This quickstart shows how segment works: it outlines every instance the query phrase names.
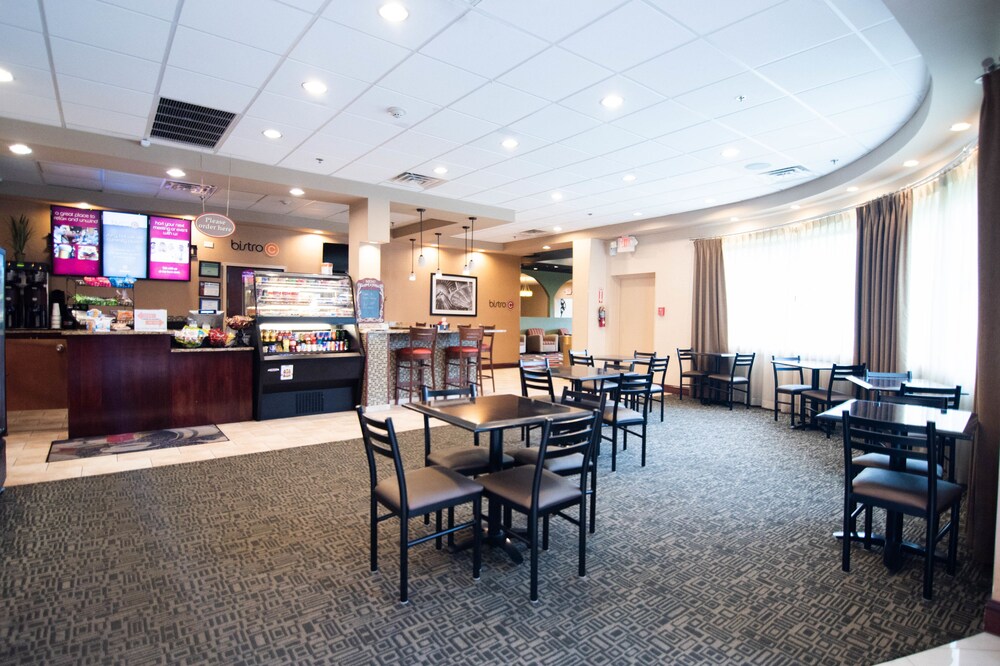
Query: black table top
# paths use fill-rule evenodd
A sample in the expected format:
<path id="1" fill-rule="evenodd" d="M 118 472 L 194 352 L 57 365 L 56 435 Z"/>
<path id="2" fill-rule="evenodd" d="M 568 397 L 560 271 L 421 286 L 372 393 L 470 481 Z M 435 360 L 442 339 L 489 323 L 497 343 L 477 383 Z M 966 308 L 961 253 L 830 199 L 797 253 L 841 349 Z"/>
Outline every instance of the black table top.
<path id="1" fill-rule="evenodd" d="M 848 376 L 847 380 L 867 390 L 874 390 L 886 392 L 900 392 L 903 382 L 909 387 L 917 389 L 927 388 L 934 389 L 954 389 L 955 385 L 949 385 L 922 379 L 911 379 L 907 380 L 898 378 L 864 378 L 853 376 Z"/>
<path id="2" fill-rule="evenodd" d="M 641 360 L 632 355 L 606 354 L 595 354 L 591 357 L 596 361 L 626 362 L 631 362 Z"/>
<path id="3" fill-rule="evenodd" d="M 406 403 L 404 407 L 432 417 L 473 432 L 482 432 L 534 424 L 546 418 L 560 419 L 567 418 L 581 414 L 585 411 L 571 406 L 510 394 L 494 394 L 471 399 L 444 400 L 428 402 Z"/>
<path id="4" fill-rule="evenodd" d="M 934 408 L 930 407 L 859 400 L 849 400 L 819 414 L 816 418 L 822 421 L 841 422 L 843 411 L 848 410 L 851 416 L 881 421 L 882 422 L 907 426 L 924 426 L 929 421 L 935 422 L 938 435 L 962 439 L 971 439 L 974 435 L 977 423 L 976 413 L 964 410 Z"/>
<path id="5" fill-rule="evenodd" d="M 625 372 L 589 366 L 562 366 L 550 369 L 552 377 L 578 382 L 606 379 L 612 379 L 615 377 L 623 375 L 636 375 L 641 373 L 629 372 Z"/>

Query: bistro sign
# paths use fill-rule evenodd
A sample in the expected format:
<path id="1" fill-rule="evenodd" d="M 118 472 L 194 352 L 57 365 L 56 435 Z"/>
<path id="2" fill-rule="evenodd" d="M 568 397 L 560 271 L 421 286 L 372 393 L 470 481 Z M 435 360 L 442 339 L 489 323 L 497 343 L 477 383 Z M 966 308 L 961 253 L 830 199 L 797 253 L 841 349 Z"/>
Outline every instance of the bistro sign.
<path id="1" fill-rule="evenodd" d="M 235 225 L 233 221 L 224 215 L 217 213 L 206 213 L 197 217 L 194 222 L 194 227 L 201 233 L 206 236 L 216 238 L 222 238 L 230 236 L 235 232 Z"/>

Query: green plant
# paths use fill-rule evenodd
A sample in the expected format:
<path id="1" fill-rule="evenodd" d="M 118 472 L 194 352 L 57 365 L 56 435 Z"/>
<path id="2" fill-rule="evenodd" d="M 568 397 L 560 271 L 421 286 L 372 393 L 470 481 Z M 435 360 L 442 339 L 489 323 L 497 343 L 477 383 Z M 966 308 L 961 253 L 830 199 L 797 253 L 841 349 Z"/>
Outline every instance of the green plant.
<path id="1" fill-rule="evenodd" d="M 32 236 L 32 231 L 29 219 L 23 214 L 17 217 L 11 215 L 9 218 L 11 242 L 14 261 L 23 261 L 25 256 L 25 249 Z"/>

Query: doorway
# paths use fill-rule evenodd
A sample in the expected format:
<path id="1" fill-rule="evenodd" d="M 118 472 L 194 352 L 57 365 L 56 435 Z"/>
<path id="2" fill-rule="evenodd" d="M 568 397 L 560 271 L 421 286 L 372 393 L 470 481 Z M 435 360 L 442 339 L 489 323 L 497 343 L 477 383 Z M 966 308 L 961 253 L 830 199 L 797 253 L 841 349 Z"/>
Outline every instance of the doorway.
<path id="1" fill-rule="evenodd" d="M 655 280 L 654 274 L 642 274 L 616 277 L 618 295 L 615 322 L 618 354 L 631 354 L 635 351 L 655 351 L 654 332 Z"/>

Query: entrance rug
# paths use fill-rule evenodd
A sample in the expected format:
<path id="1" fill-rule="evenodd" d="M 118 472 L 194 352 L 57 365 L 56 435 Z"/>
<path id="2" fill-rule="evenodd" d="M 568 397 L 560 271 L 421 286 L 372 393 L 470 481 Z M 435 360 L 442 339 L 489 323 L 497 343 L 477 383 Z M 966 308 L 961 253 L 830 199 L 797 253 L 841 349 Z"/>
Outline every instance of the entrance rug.
<path id="1" fill-rule="evenodd" d="M 102 437 L 87 437 L 53 441 L 46 462 L 52 462 L 109 455 L 217 442 L 225 442 L 229 440 L 214 424 L 200 426 L 120 434 Z"/>

